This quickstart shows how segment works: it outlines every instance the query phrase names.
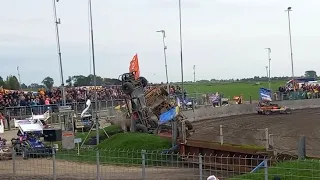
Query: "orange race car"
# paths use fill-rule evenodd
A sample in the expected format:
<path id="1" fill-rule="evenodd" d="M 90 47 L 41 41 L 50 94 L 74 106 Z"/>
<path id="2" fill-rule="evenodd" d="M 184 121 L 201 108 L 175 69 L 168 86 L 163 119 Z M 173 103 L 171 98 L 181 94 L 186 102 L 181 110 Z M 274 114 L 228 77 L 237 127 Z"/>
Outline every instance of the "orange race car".
<path id="1" fill-rule="evenodd" d="M 259 102 L 257 108 L 258 115 L 259 114 L 264 115 L 268 115 L 272 113 L 286 114 L 290 114 L 291 113 L 291 109 L 285 106 L 280 106 L 277 104 L 273 104 L 269 102 Z"/>

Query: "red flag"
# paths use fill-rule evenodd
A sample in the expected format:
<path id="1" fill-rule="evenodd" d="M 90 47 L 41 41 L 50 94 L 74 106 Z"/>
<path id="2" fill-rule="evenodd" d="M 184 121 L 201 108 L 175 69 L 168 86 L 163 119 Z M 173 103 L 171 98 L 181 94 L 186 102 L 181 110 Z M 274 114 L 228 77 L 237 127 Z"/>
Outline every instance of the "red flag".
<path id="1" fill-rule="evenodd" d="M 140 72 L 139 65 L 138 56 L 136 53 L 133 57 L 133 58 L 130 62 L 129 70 L 130 74 L 132 71 L 135 75 L 135 77 L 137 80 L 140 76 Z"/>

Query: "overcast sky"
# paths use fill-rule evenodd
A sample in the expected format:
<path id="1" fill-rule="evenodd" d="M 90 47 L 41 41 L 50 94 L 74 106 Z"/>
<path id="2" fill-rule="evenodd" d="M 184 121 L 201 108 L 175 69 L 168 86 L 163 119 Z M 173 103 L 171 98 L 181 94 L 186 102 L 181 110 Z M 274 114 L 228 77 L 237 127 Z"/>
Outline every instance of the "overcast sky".
<path id="1" fill-rule="evenodd" d="M 182 0 L 182 26 L 183 42 L 184 76 L 185 80 L 193 80 L 193 65 L 196 65 L 196 79 L 221 79 L 260 76 L 266 76 L 265 67 L 268 63 L 268 59 L 266 47 L 271 47 L 272 53 L 271 76 L 291 76 L 291 66 L 289 46 L 288 19 L 285 9 L 292 5 L 291 20 L 295 75 L 302 75 L 305 70 L 315 70 L 320 72 L 319 36 L 320 28 L 319 22 L 320 12 L 318 8 L 320 4 L 320 0 Z M 167 36 L 167 52 L 169 81 L 177 81 L 181 80 L 180 69 L 179 23 L 178 0 L 92 0 L 95 48 L 96 54 L 96 70 L 97 74 L 104 77 L 117 78 L 120 74 L 128 71 L 129 63 L 135 53 L 139 55 L 141 75 L 154 82 L 165 82 L 165 73 L 162 37 L 156 30 L 165 29 Z M 53 13 L 52 0 L 1 0 L 0 13 L 1 22 L 0 33 L 0 58 L 1 64 L 0 75 L 4 77 L 10 74 L 17 75 L 16 67 L 20 66 L 21 81 L 27 84 L 34 82 L 40 83 L 45 76 L 53 77 L 56 85 L 60 84 L 60 79 Z M 57 4 L 58 16 L 62 19 L 59 26 L 64 76 L 66 78 L 71 75 L 79 74 L 88 75 L 90 71 L 88 0 L 61 0 Z"/>

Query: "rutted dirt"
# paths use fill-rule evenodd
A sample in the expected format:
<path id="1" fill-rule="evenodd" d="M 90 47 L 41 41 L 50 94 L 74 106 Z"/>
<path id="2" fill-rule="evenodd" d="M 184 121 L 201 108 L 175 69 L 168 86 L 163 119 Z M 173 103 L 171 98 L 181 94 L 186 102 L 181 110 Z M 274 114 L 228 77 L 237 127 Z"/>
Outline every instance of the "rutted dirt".
<path id="1" fill-rule="evenodd" d="M 265 146 L 265 133 L 264 129 L 268 127 L 270 135 L 272 134 L 274 145 L 278 152 L 288 152 L 296 154 L 297 150 L 299 137 L 303 135 L 306 136 L 307 154 L 309 156 L 320 157 L 320 108 L 315 109 L 310 109 L 296 110 L 289 114 L 257 115 L 259 114 L 243 115 L 226 117 L 196 122 L 192 123 L 196 132 L 189 139 L 209 141 L 220 142 L 220 125 L 223 125 L 223 130 L 224 142 L 232 144 L 252 145 Z"/>

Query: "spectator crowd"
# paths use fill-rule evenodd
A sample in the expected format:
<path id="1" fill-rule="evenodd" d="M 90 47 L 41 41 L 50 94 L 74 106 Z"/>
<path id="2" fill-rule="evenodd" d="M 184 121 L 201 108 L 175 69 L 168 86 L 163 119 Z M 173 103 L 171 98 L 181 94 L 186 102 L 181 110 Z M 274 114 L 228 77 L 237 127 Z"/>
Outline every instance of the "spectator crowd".
<path id="1" fill-rule="evenodd" d="M 53 104 L 61 104 L 63 99 L 62 96 L 62 90 L 58 88 L 51 90 L 45 90 L 43 89 L 35 92 L 33 91 L 20 91 L 6 90 L 0 87 L 0 109 L 3 109 L 7 107 L 24 106 L 48 105 Z M 84 102 L 88 99 L 94 100 L 94 96 L 95 90 L 91 87 L 74 87 L 72 88 L 66 88 L 66 102 L 69 103 L 80 102 Z M 109 100 L 122 99 L 124 98 L 119 86 L 115 86 L 111 87 L 98 87 L 97 90 L 98 100 Z"/>
<path id="2" fill-rule="evenodd" d="M 62 90 L 59 88 L 57 88 L 50 90 L 41 89 L 37 91 L 26 91 L 6 90 L 0 87 L 0 109 L 3 109 L 7 107 L 28 106 L 44 105 L 61 104 L 63 100 L 62 95 Z M 93 87 L 86 86 L 88 87 L 78 87 L 66 88 L 66 103 L 84 102 L 88 99 L 94 100 L 94 94 L 95 92 Z M 121 90 L 121 86 L 113 86 L 103 87 L 99 86 L 97 89 L 98 100 L 106 101 L 107 100 L 117 100 L 124 99 L 125 97 Z M 181 95 L 183 90 L 178 86 L 170 86 L 170 94 L 175 95 Z M 155 85 L 151 85 L 146 88 L 150 88 Z M 161 85 L 166 89 L 167 89 L 166 85 Z M 186 94 L 186 91 L 183 92 Z"/>
<path id="3" fill-rule="evenodd" d="M 285 86 L 279 87 L 279 89 L 280 95 L 284 96 L 284 97 L 289 95 L 290 94 L 295 94 L 300 97 L 297 98 L 299 99 L 307 99 L 316 98 L 320 98 L 320 93 L 319 95 L 320 90 L 320 86 L 319 84 L 305 83 L 295 83 L 293 84 L 289 84 Z"/>

